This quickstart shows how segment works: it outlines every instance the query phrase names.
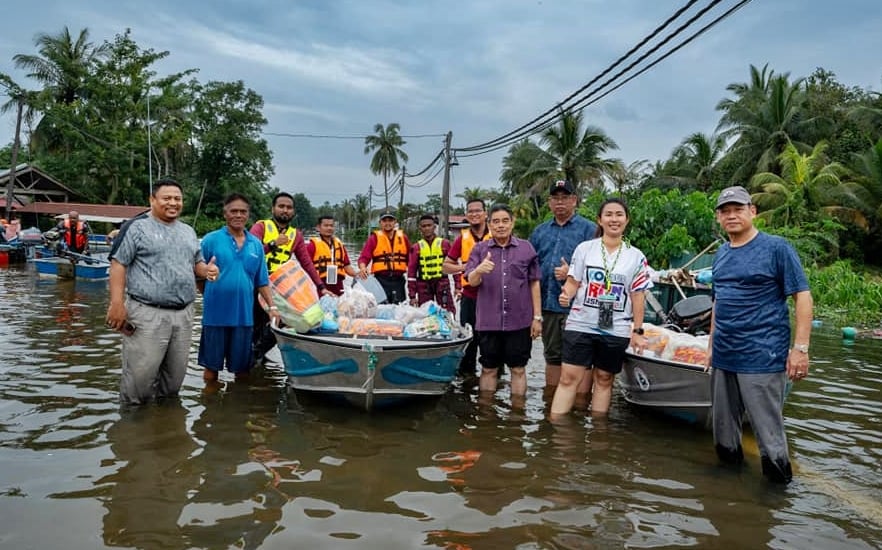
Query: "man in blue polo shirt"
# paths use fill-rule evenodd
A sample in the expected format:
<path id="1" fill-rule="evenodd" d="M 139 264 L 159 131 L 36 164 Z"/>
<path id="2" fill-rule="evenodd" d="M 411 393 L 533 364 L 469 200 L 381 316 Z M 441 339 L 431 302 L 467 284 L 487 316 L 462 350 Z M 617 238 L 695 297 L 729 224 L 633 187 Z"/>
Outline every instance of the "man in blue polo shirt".
<path id="1" fill-rule="evenodd" d="M 594 238 L 597 228 L 596 224 L 575 213 L 579 199 L 571 182 L 564 180 L 558 180 L 551 186 L 548 201 L 553 218 L 537 226 L 531 236 L 530 241 L 539 256 L 541 272 L 542 320 L 542 337 L 545 361 L 545 381 L 546 391 L 553 392 L 559 381 L 561 373 L 561 354 L 563 329 L 569 310 L 558 303 L 562 285 L 566 280 L 570 261 L 575 249 L 580 243 Z M 577 389 L 577 393 L 586 394 L 590 391 L 591 376 L 585 376 Z"/>
<path id="2" fill-rule="evenodd" d="M 253 363 L 251 348 L 254 319 L 253 313 L 255 288 L 267 304 L 271 316 L 278 317 L 278 309 L 272 305 L 272 296 L 269 288 L 268 269 L 264 259 L 263 246 L 259 239 L 245 230 L 250 211 L 250 202 L 242 194 L 234 193 L 224 198 L 223 213 L 226 223 L 225 227 L 207 234 L 202 241 L 201 247 L 203 257 L 212 258 L 220 270 L 220 276 L 211 284 L 205 286 L 203 304 L 202 329 L 198 358 L 198 363 L 205 368 L 203 376 L 207 383 L 218 380 L 218 372 L 225 367 L 239 379 L 246 379 Z"/>
<path id="3" fill-rule="evenodd" d="M 721 191 L 716 206 L 716 219 L 730 239 L 716 254 L 713 265 L 713 306 L 711 336 L 712 353 L 708 360 L 714 369 L 711 376 L 714 439 L 717 453 L 722 462 L 736 464 L 743 462 L 742 439 L 742 418 L 745 412 L 749 415 L 760 452 L 763 473 L 771 482 L 788 483 L 793 476 L 784 426 L 783 409 L 787 380 L 802 381 L 808 374 L 809 362 L 808 358 L 813 302 L 806 276 L 794 248 L 785 239 L 758 231 L 752 223 L 757 211 L 744 187 L 736 186 Z M 787 296 L 793 297 L 795 328 L 792 346 Z"/>

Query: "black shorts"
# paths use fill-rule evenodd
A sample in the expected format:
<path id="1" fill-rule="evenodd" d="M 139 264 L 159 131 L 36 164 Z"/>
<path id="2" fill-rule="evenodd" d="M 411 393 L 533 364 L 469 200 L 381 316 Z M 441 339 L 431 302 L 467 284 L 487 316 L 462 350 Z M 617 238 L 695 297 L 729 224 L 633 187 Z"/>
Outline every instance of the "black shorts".
<path id="1" fill-rule="evenodd" d="M 477 338 L 481 355 L 479 361 L 484 369 L 498 369 L 504 365 L 514 368 L 525 367 L 531 358 L 532 346 L 531 327 L 512 331 L 479 331 Z"/>
<path id="2" fill-rule="evenodd" d="M 591 369 L 592 366 L 609 373 L 616 374 L 622 370 L 622 364 L 625 356 L 625 352 L 630 343 L 630 338 L 565 330 L 563 334 L 562 362 Z"/>

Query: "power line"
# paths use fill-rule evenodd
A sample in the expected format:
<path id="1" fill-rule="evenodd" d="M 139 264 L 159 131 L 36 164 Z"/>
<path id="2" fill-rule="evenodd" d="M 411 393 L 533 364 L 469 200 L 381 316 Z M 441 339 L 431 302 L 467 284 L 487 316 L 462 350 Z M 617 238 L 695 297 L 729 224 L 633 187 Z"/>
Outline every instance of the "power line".
<path id="1" fill-rule="evenodd" d="M 561 112 L 571 111 L 637 65 L 691 26 L 723 0 L 713 0 L 678 28 L 672 32 L 659 43 L 598 87 L 580 99 L 572 106 L 565 105 L 586 90 L 654 38 L 687 10 L 695 4 L 697 0 L 691 0 L 660 25 L 649 35 L 597 76 L 556 105 L 518 128 L 493 140 L 478 145 L 454 149 L 458 152 L 470 152 L 463 157 L 499 150 L 523 138 L 541 131 L 555 124 L 561 118 Z M 743 1 L 697 33 L 642 70 L 640 74 L 675 52 L 694 38 L 751 0 Z M 612 89 L 617 89 L 620 84 Z M 634 77 L 630 77 L 626 82 Z"/>
<path id="2" fill-rule="evenodd" d="M 295 138 L 318 139 L 360 140 L 364 140 L 368 136 L 364 135 L 341 135 L 319 134 L 295 133 L 271 132 L 262 132 L 263 135 Z M 444 137 L 444 134 L 418 134 L 414 135 L 401 135 L 400 138 L 417 139 L 435 137 Z"/>
<path id="3" fill-rule="evenodd" d="M 604 83 L 601 87 L 582 98 L 573 105 L 567 108 L 568 111 L 579 111 L 599 101 L 624 85 L 647 71 L 697 38 L 711 28 L 715 26 L 753 0 L 742 0 L 718 17 L 717 17 L 658 58 L 592 100 L 586 101 L 591 97 L 635 65 L 656 51 L 662 45 L 684 28 L 685 26 L 669 37 L 662 43 L 633 63 L 628 67 Z M 521 135 L 514 140 L 505 142 L 488 149 L 460 155 L 463 157 L 476 156 L 498 150 L 508 146 L 526 135 Z M 556 120 L 549 120 L 532 133 L 541 131 L 555 124 Z"/>

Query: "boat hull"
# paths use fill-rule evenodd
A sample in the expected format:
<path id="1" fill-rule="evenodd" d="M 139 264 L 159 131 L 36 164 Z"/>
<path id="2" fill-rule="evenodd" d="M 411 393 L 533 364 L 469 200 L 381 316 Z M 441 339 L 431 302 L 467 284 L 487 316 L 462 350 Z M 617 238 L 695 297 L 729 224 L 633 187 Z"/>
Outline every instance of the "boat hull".
<path id="1" fill-rule="evenodd" d="M 109 272 L 110 264 L 104 261 L 96 260 L 92 263 L 78 262 L 75 263 L 66 258 L 54 257 L 50 258 L 38 258 L 33 261 L 40 276 L 54 277 L 66 279 L 101 280 L 109 278 Z"/>
<path id="2" fill-rule="evenodd" d="M 710 373 L 701 366 L 642 356 L 628 352 L 623 365 L 622 375 L 617 377 L 625 399 L 628 403 L 646 409 L 653 410 L 678 419 L 709 429 L 711 425 L 712 398 L 711 394 Z"/>
<path id="3" fill-rule="evenodd" d="M 355 337 L 346 335 L 300 334 L 290 330 L 273 327 L 288 379 L 289 386 L 296 390 L 341 397 L 358 407 L 369 410 L 414 398 L 440 396 L 447 392 L 455 376 L 465 348 L 472 334 L 452 340 L 394 339 L 382 337 Z"/>

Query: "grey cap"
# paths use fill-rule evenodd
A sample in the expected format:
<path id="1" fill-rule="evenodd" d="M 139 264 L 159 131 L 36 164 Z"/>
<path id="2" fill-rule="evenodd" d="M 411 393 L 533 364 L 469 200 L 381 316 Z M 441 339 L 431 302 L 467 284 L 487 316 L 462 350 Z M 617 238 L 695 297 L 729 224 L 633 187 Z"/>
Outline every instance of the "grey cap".
<path id="1" fill-rule="evenodd" d="M 385 210 L 380 214 L 379 219 L 381 220 L 385 218 L 397 219 L 397 217 L 394 212 L 395 211 L 389 210 Z"/>
<path id="2" fill-rule="evenodd" d="M 735 203 L 745 205 L 751 204 L 751 197 L 747 190 L 741 186 L 734 186 L 724 189 L 719 196 L 715 208 L 718 209 L 722 206 L 729 203 Z"/>

